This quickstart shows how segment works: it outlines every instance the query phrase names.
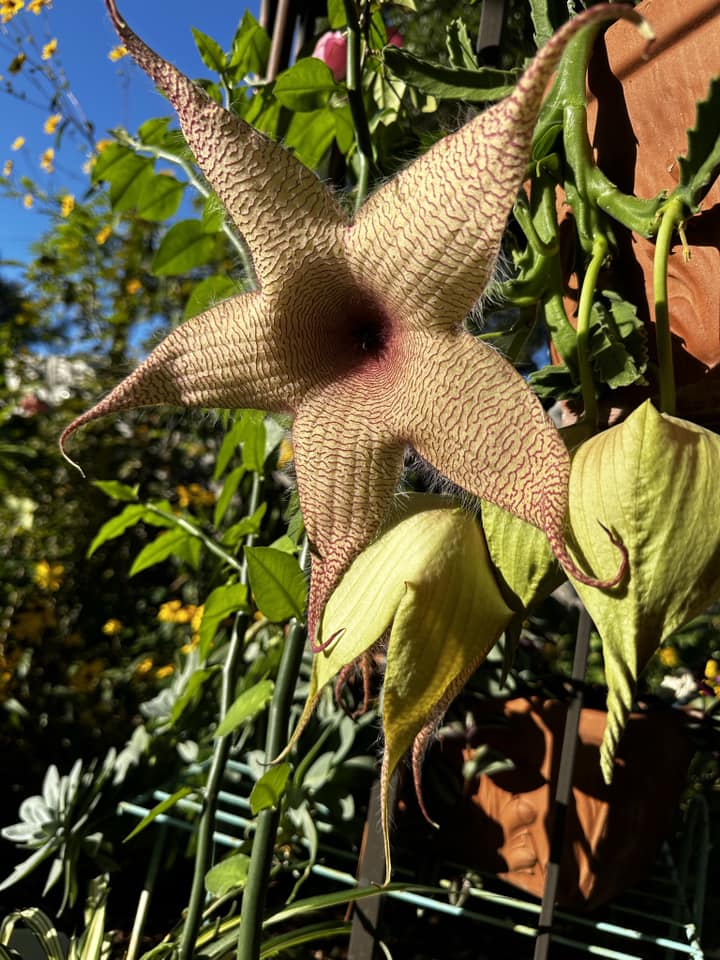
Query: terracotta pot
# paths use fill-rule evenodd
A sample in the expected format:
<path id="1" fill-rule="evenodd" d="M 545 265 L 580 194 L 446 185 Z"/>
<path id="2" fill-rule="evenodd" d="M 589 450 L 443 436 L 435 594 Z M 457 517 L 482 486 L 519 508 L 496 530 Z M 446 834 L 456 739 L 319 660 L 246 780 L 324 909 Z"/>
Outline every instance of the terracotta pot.
<path id="1" fill-rule="evenodd" d="M 476 727 L 470 744 L 442 740 L 428 760 L 424 780 L 431 812 L 441 825 L 436 844 L 443 857 L 495 874 L 541 899 L 549 860 L 549 835 L 566 712 L 565 703 L 532 697 L 482 703 L 472 711 Z M 560 905 L 587 910 L 607 901 L 638 880 L 653 863 L 662 840 L 667 837 L 684 784 L 693 749 L 683 731 L 684 717 L 672 709 L 632 715 L 620 743 L 612 786 L 605 785 L 600 772 L 599 749 L 605 727 L 606 714 L 596 709 L 582 710 L 571 800 L 568 810 L 558 895 Z M 514 770 L 479 777 L 454 805 L 440 805 L 431 782 L 454 780 L 462 795 L 462 766 L 474 747 L 486 744 L 514 762 Z"/>
<path id="2" fill-rule="evenodd" d="M 648 60 L 643 59 L 644 40 L 625 24 L 615 24 L 606 32 L 605 45 L 597 43 L 588 74 L 589 95 L 588 128 L 599 166 L 623 191 L 649 199 L 662 190 L 672 191 L 680 178 L 677 157 L 687 152 L 687 130 L 696 124 L 696 103 L 706 98 L 711 80 L 720 68 L 720 0 L 683 0 L 682 4 L 661 0 L 645 0 L 636 8 L 648 18 L 658 36 Z M 685 263 L 679 241 L 673 247 L 669 263 L 668 292 L 674 351 L 679 413 L 693 419 L 717 421 L 720 409 L 720 185 L 715 184 L 702 204 L 702 211 L 685 225 L 692 258 Z M 652 270 L 654 243 L 618 227 L 619 254 L 613 262 L 613 273 L 648 325 L 653 323 Z M 577 279 L 570 277 L 566 310 L 571 317 L 577 306 Z M 649 330 L 651 356 L 654 349 L 654 332 Z M 571 216 L 563 207 L 563 218 Z"/>

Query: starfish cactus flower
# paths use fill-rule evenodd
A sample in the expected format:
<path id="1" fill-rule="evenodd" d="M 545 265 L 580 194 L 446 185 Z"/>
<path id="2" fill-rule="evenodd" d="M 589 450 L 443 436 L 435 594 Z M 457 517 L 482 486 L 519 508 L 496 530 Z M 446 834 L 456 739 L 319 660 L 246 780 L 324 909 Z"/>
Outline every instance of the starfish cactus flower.
<path id="1" fill-rule="evenodd" d="M 523 380 L 499 354 L 463 330 L 463 322 L 492 275 L 506 221 L 526 171 L 533 128 L 547 84 L 569 39 L 582 27 L 621 17 L 647 27 L 630 5 L 602 4 L 589 9 L 562 27 L 533 60 L 510 97 L 468 122 L 371 195 L 351 219 L 330 190 L 284 149 L 211 100 L 200 88 L 148 47 L 126 24 L 113 0 L 105 2 L 122 44 L 171 101 L 197 162 L 251 250 L 258 289 L 220 303 L 172 332 L 127 379 L 64 430 L 60 447 L 81 424 L 124 409 L 160 404 L 201 407 L 251 408 L 292 413 L 298 490 L 313 557 L 308 626 L 313 642 L 327 598 L 354 557 L 373 540 L 389 514 L 408 444 L 453 482 L 543 529 L 562 566 L 582 583 L 607 587 L 624 575 L 625 558 L 611 580 L 599 581 L 578 568 L 567 550 L 564 533 L 570 460 L 562 439 Z"/>

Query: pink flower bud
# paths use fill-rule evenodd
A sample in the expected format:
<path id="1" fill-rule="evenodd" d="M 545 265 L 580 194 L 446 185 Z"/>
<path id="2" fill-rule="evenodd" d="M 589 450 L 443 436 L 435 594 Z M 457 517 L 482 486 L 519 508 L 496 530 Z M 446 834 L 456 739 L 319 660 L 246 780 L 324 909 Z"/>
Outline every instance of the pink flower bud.
<path id="1" fill-rule="evenodd" d="M 317 42 L 313 51 L 312 56 L 322 60 L 330 69 L 336 81 L 342 80 L 346 74 L 347 40 L 341 31 L 328 31 L 321 36 Z"/>
<path id="2" fill-rule="evenodd" d="M 396 46 L 394 47 L 400 48 L 404 46 L 404 38 L 399 29 L 395 27 L 388 27 L 386 32 L 387 34 L 387 43 Z"/>

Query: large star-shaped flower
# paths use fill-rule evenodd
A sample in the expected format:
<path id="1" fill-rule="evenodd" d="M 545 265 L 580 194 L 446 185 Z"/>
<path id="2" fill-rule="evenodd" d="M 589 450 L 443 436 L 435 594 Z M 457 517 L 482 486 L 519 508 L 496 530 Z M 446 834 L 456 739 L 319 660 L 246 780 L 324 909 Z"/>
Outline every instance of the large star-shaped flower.
<path id="1" fill-rule="evenodd" d="M 60 446 L 83 423 L 124 409 L 155 404 L 262 409 L 292 412 L 298 491 L 313 555 L 309 629 L 313 639 L 327 598 L 353 557 L 375 537 L 390 509 L 408 443 L 456 484 L 541 527 L 564 568 L 585 583 L 599 583 L 576 567 L 566 549 L 564 531 L 570 458 L 560 436 L 523 380 L 499 354 L 463 330 L 463 320 L 482 293 L 493 270 L 507 218 L 526 170 L 533 127 L 546 86 L 568 40 L 582 27 L 618 17 L 644 23 L 628 5 L 596 5 L 566 24 L 534 58 L 513 94 L 441 141 L 370 197 L 351 220 L 328 187 L 278 145 L 211 100 L 200 88 L 149 48 L 126 24 L 112 0 L 105 0 L 113 23 L 127 50 L 170 99 L 195 158 L 252 252 L 258 290 L 223 302 L 174 330 L 129 377 L 64 431 Z"/>

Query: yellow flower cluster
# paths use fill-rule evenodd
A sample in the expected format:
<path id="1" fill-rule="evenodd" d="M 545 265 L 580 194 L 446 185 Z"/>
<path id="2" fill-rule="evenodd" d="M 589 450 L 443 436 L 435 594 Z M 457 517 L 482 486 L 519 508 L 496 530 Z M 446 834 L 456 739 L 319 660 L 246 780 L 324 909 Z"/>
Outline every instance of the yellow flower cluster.
<path id="1" fill-rule="evenodd" d="M 23 204 L 26 209 L 32 208 L 34 200 L 32 194 L 26 193 L 23 198 Z"/>
<path id="2" fill-rule="evenodd" d="M 665 667 L 671 669 L 677 667 L 680 663 L 680 659 L 677 648 L 670 646 L 660 648 L 658 655 L 661 664 Z"/>
<path id="3" fill-rule="evenodd" d="M 42 560 L 36 564 L 33 577 L 35 583 L 39 586 L 41 590 L 49 592 L 55 592 L 60 588 L 64 571 L 64 566 L 59 563 L 51 563 L 46 560 Z"/>
<path id="4" fill-rule="evenodd" d="M 215 503 L 215 496 L 213 492 L 202 487 L 197 483 L 192 483 L 187 486 L 181 485 L 177 486 L 178 502 L 179 506 L 184 509 L 191 505 L 193 508 L 211 506 Z"/>
<path id="5" fill-rule="evenodd" d="M 20 150 L 26 142 L 24 136 L 17 136 L 14 140 L 11 145 L 11 150 L 16 151 Z"/>
<path id="6" fill-rule="evenodd" d="M 7 160 L 3 167 L 3 176 L 8 177 L 12 174 L 13 166 L 13 160 Z"/>
<path id="7" fill-rule="evenodd" d="M 51 115 L 46 119 L 43 127 L 44 133 L 51 135 L 54 133 L 62 119 L 62 113 L 56 113 Z"/>
<path id="8" fill-rule="evenodd" d="M 101 246 L 105 244 L 112 232 L 112 228 L 109 226 L 105 226 L 98 231 L 95 238 L 97 244 Z"/>
<path id="9" fill-rule="evenodd" d="M 204 606 L 192 604 L 183 605 L 180 600 L 172 600 L 161 604 L 157 617 L 160 622 L 166 622 L 180 624 L 189 624 L 194 632 L 198 631 L 202 617 Z"/>
<path id="10" fill-rule="evenodd" d="M 122 632 L 123 626 L 122 622 L 118 619 L 112 618 L 105 622 L 101 628 L 104 635 L 112 637 L 118 635 Z"/>
<path id="11" fill-rule="evenodd" d="M 56 51 L 58 46 L 58 42 L 56 38 L 53 38 L 47 43 L 43 46 L 41 54 L 41 58 L 44 62 L 50 60 L 53 55 Z"/>
<path id="12" fill-rule="evenodd" d="M 44 7 L 50 7 L 52 3 L 52 0 L 30 0 L 27 8 L 29 12 L 31 12 L 36 15 L 39 15 L 41 11 Z"/>
<path id="13" fill-rule="evenodd" d="M 75 197 L 71 194 L 65 194 L 60 199 L 60 205 L 61 215 L 67 218 L 75 207 Z"/>
<path id="14" fill-rule="evenodd" d="M 52 173 L 54 170 L 54 157 L 55 153 L 53 148 L 47 148 L 43 153 L 41 157 L 40 164 L 41 168 L 47 173 Z"/>
<path id="15" fill-rule="evenodd" d="M 4 25 L 9 22 L 24 6 L 24 0 L 0 0 L 0 19 Z"/>
<path id="16" fill-rule="evenodd" d="M 127 281 L 125 285 L 125 289 L 128 294 L 133 295 L 139 292 L 142 288 L 142 284 L 140 280 L 136 278 L 134 278 Z"/>
<path id="17" fill-rule="evenodd" d="M 127 49 L 124 45 L 120 44 L 112 48 L 108 53 L 108 57 L 112 62 L 116 62 L 126 56 L 128 52 Z"/>
<path id="18" fill-rule="evenodd" d="M 154 663 L 152 657 L 146 657 L 139 662 L 135 668 L 135 676 L 139 678 L 146 677 L 152 672 L 155 680 L 161 680 L 173 674 L 175 670 L 174 664 L 168 664 L 155 668 L 153 673 Z"/>

